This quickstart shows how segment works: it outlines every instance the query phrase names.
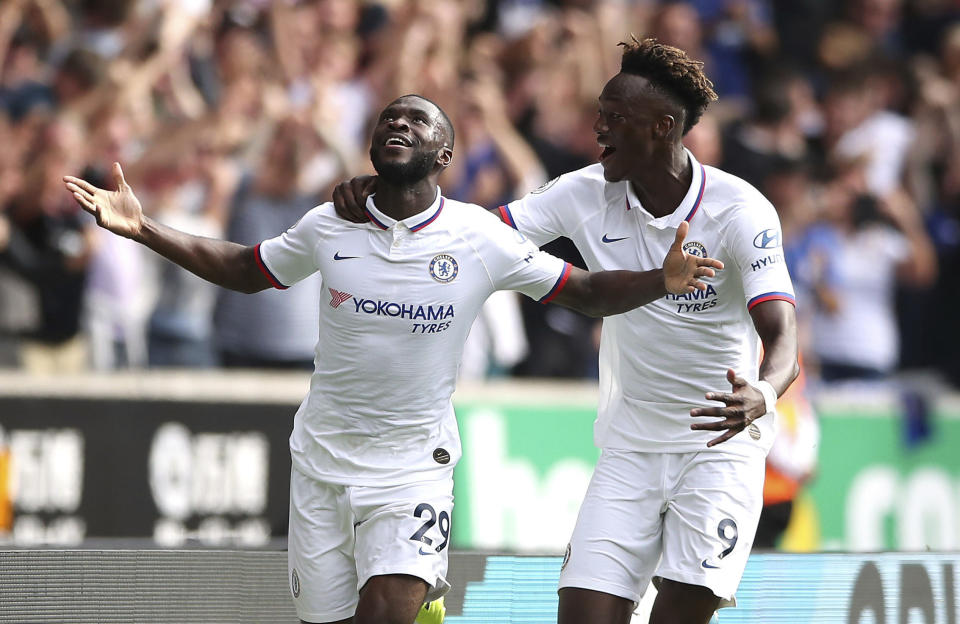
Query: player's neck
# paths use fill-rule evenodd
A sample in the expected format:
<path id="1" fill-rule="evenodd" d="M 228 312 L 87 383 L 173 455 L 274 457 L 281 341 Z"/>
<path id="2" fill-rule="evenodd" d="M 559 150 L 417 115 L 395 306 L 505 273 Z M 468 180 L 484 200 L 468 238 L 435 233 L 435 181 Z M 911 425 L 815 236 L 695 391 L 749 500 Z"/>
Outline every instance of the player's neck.
<path id="1" fill-rule="evenodd" d="M 437 192 L 436 180 L 429 177 L 412 184 L 393 184 L 379 178 L 374 201 L 377 209 L 393 219 L 402 220 L 424 211 L 436 200 Z"/>
<path id="2" fill-rule="evenodd" d="M 656 218 L 662 217 L 673 213 L 684 199 L 692 182 L 693 170 L 689 159 L 681 145 L 668 156 L 656 159 L 657 165 L 652 167 L 644 166 L 629 178 L 629 183 L 644 209 Z"/>

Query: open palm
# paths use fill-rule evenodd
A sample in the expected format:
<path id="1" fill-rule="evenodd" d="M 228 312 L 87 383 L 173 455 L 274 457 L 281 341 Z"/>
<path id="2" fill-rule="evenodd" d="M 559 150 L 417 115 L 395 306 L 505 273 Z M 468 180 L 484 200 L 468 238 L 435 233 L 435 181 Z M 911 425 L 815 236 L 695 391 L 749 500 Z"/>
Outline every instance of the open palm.
<path id="1" fill-rule="evenodd" d="M 683 294 L 692 292 L 696 289 L 705 290 L 707 285 L 696 278 L 702 277 L 713 277 L 715 273 L 714 269 L 723 269 L 723 263 L 718 260 L 696 256 L 683 251 L 682 245 L 690 225 L 685 221 L 678 227 L 674 241 L 664 259 L 663 266 L 664 283 L 668 292 L 675 294 Z"/>
<path id="2" fill-rule="evenodd" d="M 140 233 L 143 221 L 143 214 L 141 205 L 124 178 L 120 163 L 114 163 L 112 171 L 116 190 L 110 191 L 99 188 L 82 179 L 71 176 L 64 176 L 64 182 L 82 208 L 94 216 L 99 225 L 116 234 L 129 238 L 134 238 Z"/>

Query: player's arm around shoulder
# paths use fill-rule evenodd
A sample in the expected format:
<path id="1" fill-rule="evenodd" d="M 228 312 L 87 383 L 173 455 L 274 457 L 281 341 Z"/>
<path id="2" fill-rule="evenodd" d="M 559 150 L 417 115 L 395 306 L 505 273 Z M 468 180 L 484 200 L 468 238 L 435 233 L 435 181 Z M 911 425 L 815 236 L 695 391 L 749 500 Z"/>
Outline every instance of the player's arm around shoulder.
<path id="1" fill-rule="evenodd" d="M 620 270 L 614 271 L 587 272 L 574 267 L 562 289 L 553 297 L 553 302 L 566 306 L 591 316 L 607 316 L 623 313 L 651 302 L 669 294 L 683 294 L 706 289 L 706 285 L 698 278 L 715 276 L 715 271 L 723 268 L 723 263 L 715 259 L 694 256 L 683 251 L 682 245 L 690 224 L 683 221 L 678 228 L 675 239 L 666 256 L 662 268 L 644 272 Z"/>
<path id="2" fill-rule="evenodd" d="M 583 221 L 605 205 L 604 194 L 606 187 L 599 164 L 556 177 L 518 199 L 497 207 L 493 212 L 505 223 L 514 229 L 522 232 L 539 246 L 543 245 L 561 236 L 570 236 Z M 600 170 L 599 176 L 594 169 Z"/>
<path id="3" fill-rule="evenodd" d="M 118 235 L 135 240 L 202 278 L 223 287 L 243 292 L 255 292 L 270 287 L 271 283 L 259 267 L 256 248 L 221 240 L 191 235 L 164 225 L 146 216 L 138 199 L 124 177 L 119 163 L 113 163 L 113 174 L 116 190 L 111 191 L 99 188 L 80 178 L 65 175 L 64 183 L 80 206 L 95 217 L 98 225 Z"/>

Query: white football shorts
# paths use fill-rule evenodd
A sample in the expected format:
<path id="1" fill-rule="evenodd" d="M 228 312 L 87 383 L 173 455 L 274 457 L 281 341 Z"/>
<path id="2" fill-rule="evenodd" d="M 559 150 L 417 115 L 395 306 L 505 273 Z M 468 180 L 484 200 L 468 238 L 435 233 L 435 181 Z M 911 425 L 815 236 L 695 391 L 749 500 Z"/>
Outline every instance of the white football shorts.
<path id="1" fill-rule="evenodd" d="M 722 600 L 720 606 L 731 606 L 751 549 L 761 511 L 765 457 L 746 457 L 713 451 L 690 453 L 648 453 L 603 449 L 585 496 L 561 570 L 559 588 L 574 587 L 604 592 L 638 602 L 651 580 L 667 579 L 707 587 Z"/>
<path id="2" fill-rule="evenodd" d="M 359 598 L 359 591 L 372 576 L 404 573 L 423 579 L 428 585 L 427 601 L 435 600 L 447 592 L 450 586 L 446 579 L 453 498 L 453 473 L 442 479 L 388 487 L 347 486 L 318 481 L 293 468 L 291 475 L 288 547 L 288 578 L 298 617 L 307 622 L 330 622 L 354 616 Z"/>

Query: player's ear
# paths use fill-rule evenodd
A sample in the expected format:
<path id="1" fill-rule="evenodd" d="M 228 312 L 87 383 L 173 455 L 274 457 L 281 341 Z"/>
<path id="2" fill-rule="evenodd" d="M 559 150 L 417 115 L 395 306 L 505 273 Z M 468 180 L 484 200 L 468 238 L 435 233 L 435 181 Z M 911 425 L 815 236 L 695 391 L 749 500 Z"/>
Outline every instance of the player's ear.
<path id="1" fill-rule="evenodd" d="M 676 126 L 676 119 L 671 115 L 663 115 L 656 123 L 653 128 L 653 131 L 657 139 L 665 139 L 673 130 Z"/>
<path id="2" fill-rule="evenodd" d="M 437 161 L 437 165 L 442 169 L 444 169 L 450 165 L 452 161 L 453 155 L 453 151 L 449 146 L 444 145 L 438 152 Z"/>

